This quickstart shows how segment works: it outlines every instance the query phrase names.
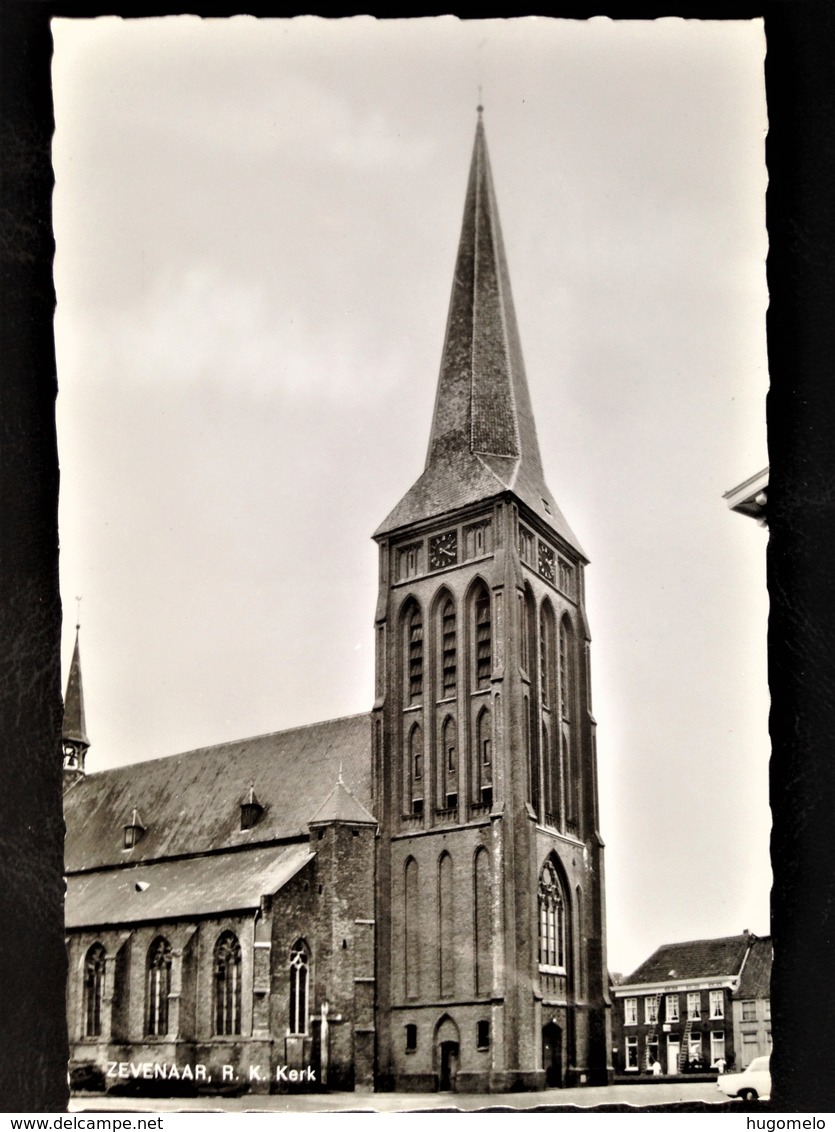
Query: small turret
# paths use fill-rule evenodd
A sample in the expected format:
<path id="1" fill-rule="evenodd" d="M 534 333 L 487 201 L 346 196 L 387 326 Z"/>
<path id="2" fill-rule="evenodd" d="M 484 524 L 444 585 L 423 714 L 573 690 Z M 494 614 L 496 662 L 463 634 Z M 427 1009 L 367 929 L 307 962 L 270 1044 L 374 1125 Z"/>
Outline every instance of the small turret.
<path id="1" fill-rule="evenodd" d="M 63 764 L 65 787 L 85 772 L 86 753 L 90 744 L 86 731 L 85 715 L 80 661 L 79 638 L 80 625 L 76 624 L 76 637 L 65 697 L 62 736 Z"/>

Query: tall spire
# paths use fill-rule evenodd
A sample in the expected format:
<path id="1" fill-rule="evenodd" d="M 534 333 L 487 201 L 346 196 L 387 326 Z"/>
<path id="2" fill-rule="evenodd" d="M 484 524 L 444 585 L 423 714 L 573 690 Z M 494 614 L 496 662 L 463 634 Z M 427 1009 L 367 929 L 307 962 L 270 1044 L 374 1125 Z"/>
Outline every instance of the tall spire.
<path id="1" fill-rule="evenodd" d="M 67 685 L 65 700 L 62 731 L 63 763 L 65 771 L 84 773 L 86 751 L 90 744 L 86 731 L 86 727 L 80 658 L 79 639 L 80 625 L 76 623 L 76 637 Z"/>
<path id="2" fill-rule="evenodd" d="M 510 490 L 576 548 L 580 548 L 545 483 L 521 347 L 487 149 L 481 105 L 477 123 L 426 464 L 423 474 L 378 530 L 378 534 Z"/>

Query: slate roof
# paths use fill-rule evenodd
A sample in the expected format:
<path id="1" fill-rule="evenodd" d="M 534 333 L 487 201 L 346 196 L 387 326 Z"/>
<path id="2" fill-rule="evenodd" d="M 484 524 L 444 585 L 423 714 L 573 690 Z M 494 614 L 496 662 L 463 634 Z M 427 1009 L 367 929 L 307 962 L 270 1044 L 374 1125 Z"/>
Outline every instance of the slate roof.
<path id="1" fill-rule="evenodd" d="M 309 820 L 309 825 L 333 822 L 352 824 L 377 824 L 376 820 L 370 812 L 360 803 L 356 797 L 345 785 L 341 777 L 320 808 Z"/>
<path id="2" fill-rule="evenodd" d="M 307 835 L 308 822 L 320 810 L 338 780 L 341 766 L 345 783 L 364 809 L 371 810 L 371 722 L 368 713 L 324 722 L 81 776 L 65 793 L 66 872 L 193 855 Z M 240 831 L 240 805 L 248 796 L 251 782 L 264 812 L 252 830 Z M 123 850 L 123 829 L 137 806 L 146 830 L 135 849 Z"/>
<path id="3" fill-rule="evenodd" d="M 79 639 L 79 629 L 77 625 L 75 644 L 68 679 L 64 707 L 62 734 L 63 738 L 73 740 L 89 746 L 89 740 L 86 733 L 86 726 L 80 660 Z"/>
<path id="4" fill-rule="evenodd" d="M 691 979 L 736 976 L 744 959 L 750 936 L 743 935 L 714 939 L 665 944 L 660 947 L 625 980 L 624 985 L 669 982 L 673 980 L 686 981 Z"/>
<path id="5" fill-rule="evenodd" d="M 69 929 L 140 923 L 256 909 L 263 895 L 273 895 L 314 856 L 307 843 L 296 843 L 180 860 L 170 860 L 131 867 L 78 874 L 68 877 L 64 925 Z"/>
<path id="6" fill-rule="evenodd" d="M 483 125 L 479 115 L 469 177 L 426 465 L 420 478 L 377 530 L 378 536 L 418 521 L 511 491 L 582 555 L 582 550 L 545 483 L 524 365 Z"/>
<path id="7" fill-rule="evenodd" d="M 770 997 L 770 991 L 773 950 L 771 937 L 757 938 L 754 941 L 733 998 L 742 999 L 761 999 Z"/>

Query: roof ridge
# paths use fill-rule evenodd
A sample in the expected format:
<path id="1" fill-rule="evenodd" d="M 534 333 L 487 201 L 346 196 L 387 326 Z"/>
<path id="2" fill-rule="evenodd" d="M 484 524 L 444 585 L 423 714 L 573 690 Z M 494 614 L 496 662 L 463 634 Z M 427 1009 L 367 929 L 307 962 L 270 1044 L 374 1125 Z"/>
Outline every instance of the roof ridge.
<path id="1" fill-rule="evenodd" d="M 114 771 L 124 770 L 137 766 L 144 766 L 169 760 L 214 751 L 219 751 L 226 747 L 233 747 L 276 736 L 289 735 L 330 724 L 371 717 L 371 712 L 366 711 L 286 728 L 228 740 L 175 752 L 146 759 L 140 759 L 87 773 L 84 777 L 89 780 Z"/>

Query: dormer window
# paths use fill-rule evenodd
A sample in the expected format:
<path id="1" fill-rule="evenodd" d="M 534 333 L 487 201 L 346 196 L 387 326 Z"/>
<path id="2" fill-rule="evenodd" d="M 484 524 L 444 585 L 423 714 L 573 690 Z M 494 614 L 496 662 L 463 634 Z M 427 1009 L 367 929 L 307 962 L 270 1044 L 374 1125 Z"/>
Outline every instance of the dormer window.
<path id="1" fill-rule="evenodd" d="M 137 809 L 134 807 L 130 822 L 123 827 L 124 831 L 124 837 L 123 846 L 125 850 L 129 850 L 135 847 L 144 835 L 146 830 L 139 817 Z"/>
<path id="2" fill-rule="evenodd" d="M 254 783 L 251 783 L 249 793 L 246 800 L 240 804 L 240 829 L 244 831 L 252 829 L 259 821 L 263 813 L 264 809 L 258 801 L 254 793 Z"/>

